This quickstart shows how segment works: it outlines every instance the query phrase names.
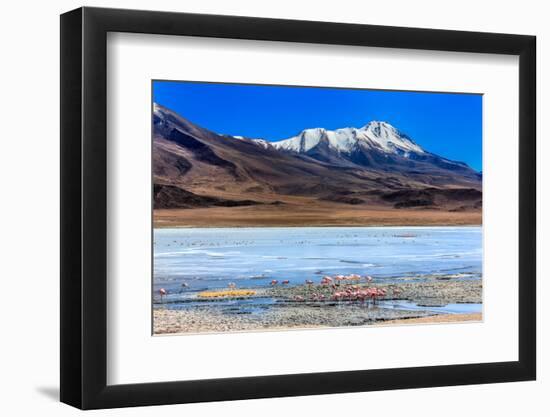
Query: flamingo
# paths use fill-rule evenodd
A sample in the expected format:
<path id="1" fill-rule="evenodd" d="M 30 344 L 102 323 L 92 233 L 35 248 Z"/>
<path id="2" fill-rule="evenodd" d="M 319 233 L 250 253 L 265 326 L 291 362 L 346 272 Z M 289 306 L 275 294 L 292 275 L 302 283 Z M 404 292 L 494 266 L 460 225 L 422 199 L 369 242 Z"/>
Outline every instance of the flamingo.
<path id="1" fill-rule="evenodd" d="M 384 297 L 386 294 L 386 290 L 384 289 L 376 288 L 372 288 L 371 291 L 371 297 L 373 301 L 374 304 L 378 298 L 379 297 Z"/>
<path id="2" fill-rule="evenodd" d="M 167 296 L 167 292 L 164 288 L 160 288 L 158 292 L 159 292 L 161 300 L 161 304 L 163 302 L 163 298 L 166 294 Z"/>
<path id="3" fill-rule="evenodd" d="M 328 276 L 324 276 L 321 281 L 322 286 L 323 285 L 327 285 L 332 284 L 333 280 L 332 278 Z"/>
<path id="4" fill-rule="evenodd" d="M 371 288 L 367 290 L 367 296 L 370 297 L 373 303 L 373 305 L 376 301 L 376 297 L 378 296 L 378 292 L 377 288 Z"/>
<path id="5" fill-rule="evenodd" d="M 361 277 L 360 275 L 356 274 L 350 274 L 348 277 L 349 280 L 354 281 L 359 281 Z"/>

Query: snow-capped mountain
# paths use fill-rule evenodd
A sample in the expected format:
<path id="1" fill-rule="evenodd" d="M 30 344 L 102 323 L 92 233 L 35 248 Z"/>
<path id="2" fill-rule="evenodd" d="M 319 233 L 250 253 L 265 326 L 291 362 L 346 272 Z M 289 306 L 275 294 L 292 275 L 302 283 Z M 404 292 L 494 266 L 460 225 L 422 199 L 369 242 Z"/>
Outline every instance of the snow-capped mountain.
<path id="1" fill-rule="evenodd" d="M 299 153 L 308 153 L 318 146 L 327 145 L 331 149 L 339 152 L 348 153 L 352 152 L 357 147 L 361 147 L 366 150 L 370 149 L 392 154 L 408 157 L 410 153 L 425 154 L 424 150 L 407 136 L 388 123 L 380 121 L 373 121 L 360 128 L 348 127 L 332 131 L 321 128 L 307 129 L 302 131 L 299 135 L 283 140 L 271 143 L 277 149 Z"/>
<path id="2" fill-rule="evenodd" d="M 481 175 L 463 163 L 443 158 L 419 146 L 411 138 L 386 122 L 371 122 L 360 128 L 345 128 L 332 131 L 325 129 L 307 129 L 294 137 L 274 142 L 247 137 L 219 134 L 197 124 L 160 105 L 153 107 L 153 169 L 155 181 L 155 208 L 232 207 L 272 204 L 283 207 L 305 201 L 312 204 L 327 202 L 331 204 L 389 206 L 396 208 L 427 207 L 452 210 L 479 210 L 481 206 Z"/>
<path id="3" fill-rule="evenodd" d="M 321 128 L 306 129 L 296 136 L 275 142 L 268 142 L 262 139 L 248 139 L 253 143 L 285 153 L 314 159 L 320 162 L 342 167 L 361 167 L 386 171 L 425 171 L 426 166 L 418 166 L 418 163 L 426 163 L 430 166 L 461 173 L 473 178 L 479 174 L 462 162 L 452 161 L 429 152 L 413 141 L 413 139 L 390 124 L 382 121 L 372 121 L 360 128 L 349 127 L 333 130 Z"/>

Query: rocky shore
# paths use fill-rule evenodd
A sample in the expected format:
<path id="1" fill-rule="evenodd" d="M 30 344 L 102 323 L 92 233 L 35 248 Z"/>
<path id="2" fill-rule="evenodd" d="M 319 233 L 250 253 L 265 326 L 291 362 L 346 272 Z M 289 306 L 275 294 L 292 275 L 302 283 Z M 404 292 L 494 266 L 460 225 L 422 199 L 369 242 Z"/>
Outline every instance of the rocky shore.
<path id="1" fill-rule="evenodd" d="M 452 303 L 482 303 L 482 284 L 481 280 L 469 280 L 449 279 L 440 276 L 419 282 L 408 282 L 396 284 L 391 284 L 377 283 L 372 285 L 378 288 L 386 291 L 386 295 L 379 297 L 379 300 L 404 300 L 412 302 L 420 306 L 431 307 L 443 306 Z M 303 285 L 292 287 L 275 287 L 266 290 L 266 294 L 279 299 L 287 300 L 291 300 L 298 296 L 304 297 L 306 300 L 310 294 L 322 294 L 327 298 L 331 293 L 331 287 L 317 285 L 313 286 Z M 356 288 L 367 288 L 367 284 L 357 284 Z"/>
<path id="2" fill-rule="evenodd" d="M 376 288 L 385 290 L 386 295 L 380 297 L 375 301 L 366 301 L 360 302 L 341 300 L 335 301 L 329 297 L 333 290 L 327 286 L 318 285 L 280 286 L 256 289 L 256 295 L 250 298 L 253 307 L 255 299 L 275 299 L 274 303 L 268 306 L 258 303 L 259 313 L 244 312 L 237 308 L 220 308 L 216 302 L 199 303 L 191 308 L 172 309 L 166 305 L 156 305 L 154 309 L 154 334 L 218 332 L 276 330 L 305 328 L 359 326 L 378 324 L 399 324 L 414 323 L 443 322 L 481 320 L 481 314 L 442 314 L 430 309 L 456 303 L 482 303 L 482 284 L 480 280 L 440 279 L 435 277 L 426 281 L 395 284 L 376 283 Z M 393 308 L 389 307 L 392 301 L 414 303 L 420 309 Z M 367 284 L 354 285 L 356 289 L 367 288 Z"/>

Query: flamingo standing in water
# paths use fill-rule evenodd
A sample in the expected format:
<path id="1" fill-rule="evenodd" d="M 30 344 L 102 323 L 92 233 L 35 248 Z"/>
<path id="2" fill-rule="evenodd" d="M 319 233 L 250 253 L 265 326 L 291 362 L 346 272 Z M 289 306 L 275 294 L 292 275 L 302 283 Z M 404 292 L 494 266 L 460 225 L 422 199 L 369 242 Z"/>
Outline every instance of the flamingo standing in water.
<path id="1" fill-rule="evenodd" d="M 334 292 L 332 296 L 333 300 L 337 301 L 341 301 L 341 300 L 343 297 L 343 293 L 339 292 Z"/>
<path id="2" fill-rule="evenodd" d="M 163 298 L 166 294 L 167 296 L 167 292 L 164 288 L 160 288 L 158 292 L 159 292 L 161 300 L 161 304 L 163 302 Z"/>

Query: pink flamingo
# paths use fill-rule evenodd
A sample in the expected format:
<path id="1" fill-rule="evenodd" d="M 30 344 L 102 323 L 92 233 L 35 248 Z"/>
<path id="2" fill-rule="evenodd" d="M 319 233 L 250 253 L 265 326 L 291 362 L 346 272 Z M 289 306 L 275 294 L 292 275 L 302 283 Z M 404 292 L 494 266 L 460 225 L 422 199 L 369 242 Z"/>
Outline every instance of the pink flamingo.
<path id="1" fill-rule="evenodd" d="M 359 281 L 361 277 L 360 275 L 356 274 L 351 274 L 348 276 L 348 280 L 353 281 Z"/>
<path id="2" fill-rule="evenodd" d="M 376 301 L 376 297 L 378 296 L 378 292 L 376 288 L 371 288 L 367 290 L 367 294 L 371 299 L 373 303 L 373 305 Z"/>
<path id="3" fill-rule="evenodd" d="M 163 302 L 163 298 L 166 294 L 167 296 L 167 292 L 164 288 L 160 288 L 158 292 L 159 292 L 161 300 L 161 304 Z"/>
<path id="4" fill-rule="evenodd" d="M 323 285 L 332 285 L 333 281 L 332 277 L 326 276 L 322 278 L 321 283 Z"/>
<path id="5" fill-rule="evenodd" d="M 373 303 L 375 303 L 379 296 L 380 297 L 384 297 L 386 294 L 386 290 L 377 288 L 372 288 L 371 291 L 371 298 L 373 299 Z"/>

